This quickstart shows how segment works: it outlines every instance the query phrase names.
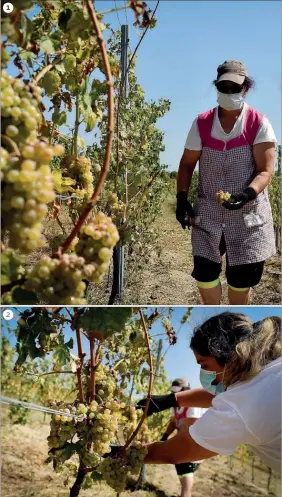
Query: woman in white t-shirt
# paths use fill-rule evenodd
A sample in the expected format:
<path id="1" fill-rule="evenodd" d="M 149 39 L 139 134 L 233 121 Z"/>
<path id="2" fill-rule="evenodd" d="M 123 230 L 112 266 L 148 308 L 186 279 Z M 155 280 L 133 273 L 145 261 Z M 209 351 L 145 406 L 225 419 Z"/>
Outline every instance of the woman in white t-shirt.
<path id="1" fill-rule="evenodd" d="M 271 208 L 268 196 L 267 188 L 274 170 L 276 137 L 268 118 L 251 107 L 244 101 L 248 93 L 253 86 L 253 80 L 249 78 L 245 67 L 240 61 L 226 61 L 217 68 L 217 78 L 214 82 L 218 95 L 217 101 L 219 106 L 200 114 L 194 121 L 188 135 L 178 172 L 176 217 L 184 229 L 192 225 L 192 249 L 194 260 L 194 267 L 192 275 L 196 280 L 203 303 L 207 305 L 219 305 L 221 300 L 221 286 L 219 277 L 221 272 L 222 256 L 226 253 L 226 277 L 228 285 L 229 302 L 233 305 L 242 305 L 249 304 L 251 288 L 258 284 L 262 276 L 265 260 L 275 254 L 275 240 Z M 196 202 L 193 208 L 189 200 L 189 190 L 194 169 L 199 160 L 199 182 Z M 231 194 L 230 198 L 219 196 L 220 192 Z"/>
<path id="2" fill-rule="evenodd" d="M 240 444 L 248 444 L 263 462 L 276 471 L 281 472 L 281 318 L 274 316 L 253 324 L 246 315 L 238 313 L 225 312 L 211 318 L 194 330 L 190 345 L 201 368 L 200 379 L 203 389 L 196 389 L 166 396 L 153 396 L 149 410 L 149 414 L 167 409 L 174 406 L 188 406 L 210 407 L 204 415 L 187 430 L 179 433 L 168 441 L 148 444 L 148 452 L 144 463 L 163 464 L 173 464 L 210 458 L 218 454 L 231 455 Z M 144 401 L 139 401 L 138 407 L 144 408 Z"/>
<path id="3" fill-rule="evenodd" d="M 172 435 L 175 430 L 178 432 L 187 430 L 193 423 L 203 415 L 206 410 L 207 409 L 191 407 L 171 407 L 171 417 L 165 433 L 162 437 L 161 441 L 166 441 L 170 435 Z M 203 460 L 191 462 L 187 461 L 179 464 L 175 464 L 177 474 L 180 480 L 181 488 L 181 497 L 192 497 L 192 492 L 194 481 L 194 473 L 196 472 Z M 177 393 L 190 390 L 190 386 L 185 378 L 178 378 L 173 381 L 170 389 L 172 393 Z"/>

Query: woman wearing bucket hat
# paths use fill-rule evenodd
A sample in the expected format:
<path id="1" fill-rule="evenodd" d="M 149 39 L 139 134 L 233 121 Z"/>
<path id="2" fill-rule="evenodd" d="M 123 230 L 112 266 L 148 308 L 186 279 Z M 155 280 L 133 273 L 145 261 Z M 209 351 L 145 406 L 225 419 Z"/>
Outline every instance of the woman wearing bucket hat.
<path id="1" fill-rule="evenodd" d="M 148 453 L 145 459 L 145 464 L 173 464 L 210 458 L 218 454 L 231 455 L 239 444 L 247 444 L 260 457 L 262 461 L 277 472 L 281 472 L 281 318 L 276 316 L 254 323 L 245 315 L 240 313 L 225 312 L 211 318 L 195 329 L 190 344 L 198 364 L 201 366 L 200 379 L 203 389 L 194 389 L 165 396 L 153 396 L 150 401 L 148 415 L 176 406 L 192 406 L 211 407 L 190 428 L 180 432 L 168 441 L 148 444 Z M 144 409 L 146 398 L 137 403 L 137 407 Z"/>
<path id="2" fill-rule="evenodd" d="M 166 441 L 171 434 L 176 430 L 179 432 L 187 429 L 199 418 L 205 413 L 205 409 L 190 407 L 176 407 L 171 407 L 171 418 L 161 441 Z M 179 477 L 181 486 L 181 497 L 192 497 L 192 490 L 194 482 L 194 474 L 203 460 L 198 461 L 181 463 L 179 464 L 175 464 L 176 472 Z M 190 390 L 190 386 L 185 378 L 178 378 L 173 381 L 170 389 L 173 394 L 185 391 Z"/>
<path id="3" fill-rule="evenodd" d="M 218 107 L 200 114 L 194 121 L 188 135 L 178 172 L 176 217 L 184 229 L 192 224 L 192 249 L 194 260 L 192 276 L 196 279 L 203 303 L 209 305 L 221 304 L 221 286 L 219 278 L 221 270 L 222 256 L 226 253 L 226 274 L 230 304 L 239 305 L 249 304 L 250 289 L 259 283 L 262 276 L 265 260 L 275 254 L 275 240 L 271 208 L 267 191 L 274 170 L 276 137 L 268 119 L 245 102 L 246 95 L 253 86 L 253 80 L 249 78 L 245 67 L 241 62 L 229 60 L 220 65 L 217 70 L 217 78 L 214 83 L 218 93 Z M 193 208 L 189 200 L 189 189 L 194 169 L 199 160 L 199 180 L 197 200 Z M 217 194 L 221 192 L 232 194 L 224 200 Z"/>

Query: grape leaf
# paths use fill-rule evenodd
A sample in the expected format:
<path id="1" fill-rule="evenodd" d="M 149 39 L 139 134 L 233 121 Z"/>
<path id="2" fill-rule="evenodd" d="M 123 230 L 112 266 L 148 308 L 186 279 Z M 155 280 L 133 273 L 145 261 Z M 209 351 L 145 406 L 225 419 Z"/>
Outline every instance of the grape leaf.
<path id="1" fill-rule="evenodd" d="M 103 480 L 103 479 L 102 475 L 98 472 L 97 471 L 93 471 L 91 474 L 91 478 L 95 481 L 99 481 Z"/>
<path id="2" fill-rule="evenodd" d="M 87 331 L 96 331 L 102 333 L 105 338 L 117 332 L 122 331 L 127 321 L 132 315 L 132 310 L 130 306 L 126 308 L 118 308 L 114 309 L 110 308 L 82 308 L 76 318 L 75 323 L 75 328 L 82 328 Z"/>
<path id="3" fill-rule="evenodd" d="M 43 35 L 40 41 L 40 46 L 41 50 L 49 54 L 53 54 L 56 53 L 56 49 L 53 42 L 48 35 Z"/>
<path id="4" fill-rule="evenodd" d="M 67 115 L 65 111 L 60 112 L 56 107 L 52 115 L 52 120 L 54 124 L 60 126 L 64 125 L 67 121 Z"/>
<path id="5" fill-rule="evenodd" d="M 84 120 L 86 124 L 86 132 L 89 132 L 93 130 L 96 124 L 97 120 L 97 119 L 102 117 L 102 111 L 98 108 L 97 111 L 93 111 L 91 105 L 92 102 L 91 97 L 89 94 L 84 94 L 80 102 L 80 111 L 84 118 Z"/>
<path id="6" fill-rule="evenodd" d="M 78 147 L 82 148 L 83 149 L 84 149 L 85 143 L 83 139 L 79 136 L 77 138 L 77 143 Z"/>
<path id="7" fill-rule="evenodd" d="M 89 113 L 85 119 L 86 126 L 85 131 L 87 132 L 91 132 L 94 128 L 96 124 L 97 120 L 97 117 L 95 113 L 91 111 L 91 113 Z"/>
<path id="8" fill-rule="evenodd" d="M 61 63 L 57 63 L 56 66 L 57 71 L 61 73 L 61 74 L 65 74 L 66 73 L 66 69 L 64 63 L 65 62 L 59 62 Z"/>
<path id="9" fill-rule="evenodd" d="M 33 52 L 29 51 L 22 51 L 20 55 L 20 58 L 27 61 L 29 66 L 30 67 L 32 68 L 34 63 L 33 58 L 34 55 Z"/>
<path id="10" fill-rule="evenodd" d="M 61 193 L 72 191 L 71 185 L 75 185 L 77 181 L 73 179 L 68 177 L 62 177 L 62 171 L 57 170 L 52 172 L 53 180 L 54 185 L 56 192 Z"/>
<path id="11" fill-rule="evenodd" d="M 72 12 L 70 8 L 66 8 L 65 10 L 60 13 L 58 20 L 58 24 L 61 30 L 62 29 L 64 31 L 66 30 L 68 21 L 71 17 L 72 16 Z"/>
<path id="12" fill-rule="evenodd" d="M 77 369 L 78 369 L 79 357 L 74 355 L 71 352 L 70 354 L 71 358 L 70 363 L 70 367 L 72 372 L 75 373 L 76 373 Z"/>
<path id="13" fill-rule="evenodd" d="M 22 265 L 24 262 L 24 257 L 15 253 L 12 249 L 8 249 L 1 254 L 1 285 L 5 285 L 14 281 L 20 278 L 24 272 Z"/>
<path id="14" fill-rule="evenodd" d="M 26 290 L 22 288 L 19 285 L 12 290 L 12 298 L 14 303 L 21 305 L 35 305 L 39 303 L 38 297 L 37 296 L 35 292 Z"/>
<path id="15" fill-rule="evenodd" d="M 91 24 L 89 22 L 89 17 L 87 11 L 83 10 L 77 6 L 73 4 L 69 4 L 67 8 L 62 12 L 60 13 L 59 20 L 59 26 L 63 31 L 68 33 L 73 41 L 79 37 L 84 40 L 89 38 L 89 28 L 91 28 Z"/>
<path id="16" fill-rule="evenodd" d="M 60 462 L 62 463 L 66 461 L 72 457 L 75 454 L 76 450 L 76 444 L 71 444 L 73 443 L 66 442 L 66 443 L 63 449 L 61 449 L 60 454 Z"/>
<path id="17" fill-rule="evenodd" d="M 73 346 L 73 339 L 71 338 L 67 343 L 63 343 L 64 338 L 60 336 L 61 340 L 60 344 L 55 346 L 54 349 L 54 361 L 56 362 L 56 366 L 60 368 L 61 367 L 65 365 L 71 360 L 71 354 L 69 349 L 74 347 Z"/>

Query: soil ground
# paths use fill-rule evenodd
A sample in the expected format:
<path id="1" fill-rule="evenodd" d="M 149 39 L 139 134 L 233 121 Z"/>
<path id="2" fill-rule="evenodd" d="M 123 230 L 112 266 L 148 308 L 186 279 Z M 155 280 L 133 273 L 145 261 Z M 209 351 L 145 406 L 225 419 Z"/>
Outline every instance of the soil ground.
<path id="1" fill-rule="evenodd" d="M 47 456 L 47 443 L 46 438 L 49 432 L 49 426 L 42 421 L 37 421 L 27 425 L 10 425 L 2 421 L 2 473 L 2 497 L 68 497 L 69 493 L 68 487 L 64 487 L 62 475 L 54 473 L 51 466 L 42 464 Z M 243 463 L 235 459 L 232 470 L 227 458 L 219 456 L 203 463 L 195 474 L 194 497 L 281 497 L 280 488 L 280 480 L 276 474 L 272 476 L 269 490 L 267 490 L 268 473 L 265 467 L 255 467 L 254 474 L 254 483 L 252 479 L 250 461 Z M 146 483 L 143 490 L 124 491 L 120 497 L 176 497 L 180 495 L 180 485 L 174 467 L 170 465 L 154 465 L 147 466 Z M 107 485 L 97 484 L 90 489 L 80 491 L 80 497 L 116 497 L 115 493 Z"/>
<path id="2" fill-rule="evenodd" d="M 201 305 L 197 287 L 191 273 L 193 266 L 192 249 L 190 240 L 191 234 L 187 230 L 183 230 L 175 218 L 175 200 L 171 195 L 164 204 L 160 217 L 155 224 L 160 233 L 159 244 L 162 249 L 160 257 L 153 253 L 149 263 L 138 274 L 131 270 L 125 294 L 123 303 L 144 305 L 148 304 L 169 305 Z M 275 305 L 281 303 L 281 271 L 280 258 L 277 254 L 266 262 L 263 278 L 253 291 L 251 305 Z M 221 278 L 223 295 L 222 304 L 228 305 L 227 292 L 227 286 L 223 267 Z"/>
<path id="3" fill-rule="evenodd" d="M 125 259 L 125 288 L 123 300 L 116 299 L 114 304 L 143 305 L 202 305 L 195 281 L 191 275 L 193 263 L 190 238 L 191 233 L 181 228 L 175 217 L 175 197 L 171 194 L 165 202 L 161 213 L 155 224 L 155 229 L 159 232 L 158 245 L 161 250 L 160 256 L 157 255 L 157 250 L 153 251 L 147 264 L 140 260 L 139 265 L 144 269 L 137 269 L 130 261 L 130 257 Z M 262 280 L 253 292 L 251 305 L 276 305 L 281 303 L 281 273 L 280 256 L 276 255 L 267 261 Z M 27 266 L 32 267 L 43 254 L 50 254 L 54 248 L 55 242 L 62 234 L 62 230 L 55 219 L 46 219 L 44 233 L 48 241 L 47 246 L 42 249 L 37 250 L 27 257 Z M 108 275 L 100 285 L 90 284 L 87 291 L 87 299 L 89 304 L 104 305 L 108 304 L 112 283 L 112 266 Z M 64 205 L 60 212 L 60 221 L 67 234 L 71 231 L 72 225 Z M 222 304 L 228 305 L 227 286 L 223 268 L 221 279 L 223 293 Z"/>

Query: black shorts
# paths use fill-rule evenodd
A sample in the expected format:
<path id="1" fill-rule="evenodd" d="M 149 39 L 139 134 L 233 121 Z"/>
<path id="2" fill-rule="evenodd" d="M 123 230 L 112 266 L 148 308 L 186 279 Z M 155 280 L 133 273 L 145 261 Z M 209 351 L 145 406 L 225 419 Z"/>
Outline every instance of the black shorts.
<path id="1" fill-rule="evenodd" d="M 183 477 L 189 474 L 193 473 L 197 470 L 200 465 L 200 463 L 194 463 L 188 462 L 186 463 L 176 464 L 175 466 L 177 473 L 177 474 L 179 477 Z"/>
<path id="2" fill-rule="evenodd" d="M 238 288 L 249 288 L 257 285 L 260 281 L 263 273 L 265 261 L 254 263 L 231 266 L 228 263 L 228 258 L 226 253 L 226 277 L 228 285 Z M 222 264 L 215 262 L 203 257 L 195 256 L 194 259 L 194 268 L 191 276 L 200 282 L 211 282 L 218 279 L 222 269 Z M 226 252 L 226 248 L 224 236 L 222 236 L 219 249 L 222 257 Z"/>

